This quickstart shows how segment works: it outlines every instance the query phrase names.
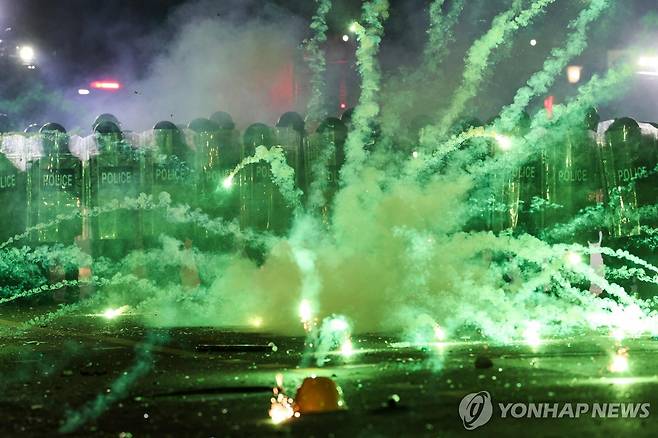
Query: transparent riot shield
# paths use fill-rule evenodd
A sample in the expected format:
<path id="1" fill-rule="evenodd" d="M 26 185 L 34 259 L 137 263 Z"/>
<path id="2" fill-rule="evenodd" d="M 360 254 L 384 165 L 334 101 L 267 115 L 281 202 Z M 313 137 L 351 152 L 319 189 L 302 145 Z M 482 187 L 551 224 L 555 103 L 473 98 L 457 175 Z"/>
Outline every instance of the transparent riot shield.
<path id="1" fill-rule="evenodd" d="M 347 128 L 340 119 L 330 117 L 322 121 L 315 132 L 305 144 L 304 155 L 304 163 L 303 167 L 306 173 L 305 178 L 307 182 L 307 203 L 313 208 L 318 208 L 323 220 L 328 223 L 330 216 L 330 210 L 335 195 L 339 189 L 339 182 L 340 170 L 345 160 L 345 152 L 344 148 L 347 135 Z"/>
<path id="2" fill-rule="evenodd" d="M 605 133 L 602 146 L 601 161 L 606 187 L 606 205 L 608 209 L 611 240 L 608 246 L 627 250 L 650 262 L 656 263 L 656 248 L 651 245 L 651 239 L 647 239 L 647 232 L 653 229 L 657 219 L 651 207 L 656 204 L 657 189 L 654 170 L 657 162 L 655 149 L 652 135 L 644 135 L 637 122 L 629 118 L 621 118 L 614 121 Z M 631 281 L 622 279 L 620 283 L 631 293 L 638 293 L 645 298 L 655 296 L 658 292 L 654 285 L 635 280 Z M 610 260 L 612 266 L 617 267 L 618 261 Z"/>
<path id="3" fill-rule="evenodd" d="M 27 212 L 27 178 L 25 170 L 18 167 L 24 162 L 20 157 L 13 154 L 4 154 L 0 151 L 0 204 L 3 205 L 3 212 L 0 218 L 0 242 L 4 242 L 12 237 L 25 231 Z"/>
<path id="4" fill-rule="evenodd" d="M 563 141 L 547 145 L 544 150 L 543 183 L 543 198 L 550 207 L 543 210 L 543 226 L 548 230 L 555 226 L 566 225 L 574 221 L 580 212 L 586 208 L 595 206 L 603 202 L 603 188 L 604 184 L 598 161 L 599 151 L 594 132 L 582 129 L 575 128 L 569 130 Z M 583 245 L 598 240 L 598 228 L 584 229 L 580 226 L 568 241 L 562 243 L 577 243 Z"/>
<path id="5" fill-rule="evenodd" d="M 290 213 L 272 179 L 272 175 L 269 163 L 261 160 L 243 167 L 234 177 L 239 182 L 240 206 L 240 222 L 241 228 L 262 231 L 278 232 L 283 231 L 287 228 Z M 260 146 L 271 148 L 275 142 L 273 130 L 267 125 L 258 123 L 250 126 L 246 129 L 243 138 L 243 150 L 242 155 L 243 159 L 254 156 L 256 148 Z"/>
<path id="6" fill-rule="evenodd" d="M 276 141 L 276 145 L 282 147 L 284 151 L 288 165 L 294 169 L 295 173 L 295 182 L 298 188 L 300 188 L 305 195 L 308 191 L 307 180 L 306 180 L 308 172 L 304 167 L 306 160 L 303 154 L 307 148 L 306 144 L 308 140 L 305 130 L 305 123 L 302 117 L 298 113 L 292 112 L 287 112 L 282 115 L 276 125 L 275 131 Z"/>
<path id="7" fill-rule="evenodd" d="M 82 163 L 79 158 L 73 155 L 68 148 L 69 136 L 63 131 L 53 130 L 46 130 L 41 133 L 42 145 L 42 150 L 31 155 L 39 157 L 32 161 L 28 176 L 28 227 L 39 226 L 37 230 L 32 233 L 32 241 L 35 245 L 60 243 L 66 245 L 74 245 L 75 238 L 81 235 L 82 229 L 82 222 L 80 214 L 82 202 Z"/>
<path id="8" fill-rule="evenodd" d="M 147 192 L 152 196 L 157 205 L 162 198 L 168 198 L 171 206 L 175 208 L 179 206 L 189 206 L 196 194 L 196 183 L 190 162 L 192 154 L 184 139 L 181 131 L 172 122 L 159 122 L 153 129 L 155 143 L 146 153 L 144 164 L 144 179 Z M 168 210 L 165 205 L 145 213 L 143 224 L 143 232 L 148 246 L 156 246 L 160 235 L 170 236 L 182 241 L 192 240 L 194 227 L 190 224 L 170 217 Z"/>
<path id="9" fill-rule="evenodd" d="M 100 214 L 94 215 L 91 219 L 92 252 L 96 256 L 104 256 L 116 259 L 123 257 L 129 252 L 142 246 L 141 225 L 141 212 L 128 208 L 131 199 L 136 199 L 143 190 L 140 164 L 141 160 L 139 152 L 126 142 L 118 126 L 112 122 L 102 122 L 95 126 L 95 137 L 98 153 L 90 158 L 85 180 L 85 186 L 89 195 L 89 208 L 105 210 Z"/>
<path id="10" fill-rule="evenodd" d="M 39 134 L 29 134 L 29 140 L 39 140 L 30 142 L 35 148 L 27 153 L 31 158 L 27 175 L 27 227 L 34 227 L 29 240 L 33 246 L 53 246 L 58 245 L 71 246 L 78 243 L 83 234 L 82 219 L 82 184 L 83 164 L 79 158 L 73 155 L 69 149 L 69 137 L 62 126 L 52 123 L 43 126 Z M 50 284 L 56 284 L 64 280 L 74 280 L 79 278 L 79 268 L 76 261 L 62 260 L 48 266 L 48 276 Z M 77 294 L 77 288 L 63 287 L 53 290 L 52 297 L 57 302 L 73 299 Z"/>
<path id="11" fill-rule="evenodd" d="M 532 224 L 524 205 L 530 203 L 534 194 L 533 185 L 538 174 L 537 166 L 534 160 L 519 163 L 514 150 L 518 139 L 512 135 L 496 134 L 489 143 L 491 147 L 490 157 L 498 161 L 500 170 L 491 175 L 491 186 L 489 229 L 494 232 L 511 231 L 527 231 Z"/>
<path id="12" fill-rule="evenodd" d="M 607 203 L 611 215 L 610 228 L 610 235 L 616 238 L 640 235 L 640 218 L 638 210 L 639 203 L 637 188 L 637 181 L 647 176 L 647 169 L 646 164 L 641 162 L 641 134 L 639 126 L 635 121 L 629 118 L 621 118 L 612 123 L 606 132 L 601 151 L 602 168 L 606 187 Z"/>
<path id="13" fill-rule="evenodd" d="M 238 216 L 236 197 L 232 191 L 224 189 L 224 181 L 236 163 L 236 157 L 239 153 L 239 149 L 234 140 L 234 132 L 211 120 L 205 119 L 194 119 L 188 126 L 191 131 L 194 146 L 193 171 L 197 186 L 197 196 L 192 205 L 206 215 L 210 220 L 230 220 Z M 227 249 L 230 245 L 230 239 L 211 233 L 206 227 L 199 227 L 195 235 L 195 245 L 205 250 L 212 250 Z"/>

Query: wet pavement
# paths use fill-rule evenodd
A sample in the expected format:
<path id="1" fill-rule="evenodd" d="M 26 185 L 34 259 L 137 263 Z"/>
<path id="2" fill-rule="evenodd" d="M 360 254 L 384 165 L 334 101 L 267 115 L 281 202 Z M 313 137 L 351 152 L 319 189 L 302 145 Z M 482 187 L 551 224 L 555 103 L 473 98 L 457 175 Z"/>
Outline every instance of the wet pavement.
<path id="1" fill-rule="evenodd" d="M 657 436 L 658 428 L 658 340 L 645 337 L 618 341 L 603 333 L 586 333 L 562 339 L 542 339 L 538 345 L 514 344 L 502 346 L 467 338 L 437 344 L 413 345 L 390 336 L 373 334 L 353 336 L 354 353 L 347 357 L 339 353 L 329 354 L 323 367 L 317 367 L 313 357 L 304 356 L 304 339 L 256 333 L 233 332 L 203 327 L 152 329 L 141 326 L 135 317 L 123 316 L 110 321 L 95 315 L 72 314 L 23 332 L 17 329 L 19 322 L 31 315 L 30 311 L 17 312 L 6 306 L 0 310 L 0 414 L 0 436 L 44 436 L 55 433 L 78 412 L 93 417 L 70 434 L 74 436 L 338 436 L 576 436 Z M 304 378 L 313 375 L 331 377 L 341 387 L 347 408 L 338 412 L 304 416 L 275 426 L 269 419 L 268 411 L 276 374 L 282 372 L 284 387 L 291 397 Z M 501 418 L 498 403 L 651 403 L 648 418 L 592 418 L 588 414 L 578 418 Z M 465 429 L 457 407 L 465 394 L 488 390 L 494 403 L 492 420 L 471 432 Z M 146 352 L 143 347 L 145 340 L 151 346 Z"/>

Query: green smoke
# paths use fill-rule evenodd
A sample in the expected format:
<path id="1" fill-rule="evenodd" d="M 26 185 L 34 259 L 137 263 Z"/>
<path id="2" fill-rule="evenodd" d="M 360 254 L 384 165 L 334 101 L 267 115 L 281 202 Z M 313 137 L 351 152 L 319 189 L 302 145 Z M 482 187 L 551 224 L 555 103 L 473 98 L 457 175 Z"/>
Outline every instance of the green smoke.
<path id="1" fill-rule="evenodd" d="M 27 121 L 32 123 L 40 117 L 43 117 L 46 112 L 55 110 L 61 113 L 73 114 L 76 109 L 71 103 L 66 100 L 61 92 L 57 91 L 49 90 L 45 84 L 41 82 L 36 82 L 16 98 L 11 100 L 5 99 L 0 99 L 0 112 L 7 113 L 11 115 L 13 119 Z"/>
<path id="2" fill-rule="evenodd" d="M 527 106 L 533 98 L 546 93 L 554 82 L 556 77 L 562 73 L 570 60 L 584 51 L 587 47 L 587 32 L 591 23 L 597 20 L 610 6 L 610 0 L 592 0 L 587 8 L 582 11 L 577 18 L 569 23 L 568 28 L 573 30 L 567 36 L 567 44 L 561 48 L 556 48 L 552 50 L 549 58 L 544 62 L 543 69 L 532 75 L 525 86 L 517 90 L 513 103 L 503 110 L 500 117 L 503 124 L 503 129 L 511 129 L 521 113 Z"/>
<path id="3" fill-rule="evenodd" d="M 629 252 L 601 247 L 600 254 L 629 266 L 609 270 L 605 277 L 584 264 L 570 263 L 565 256 L 570 250 L 583 254 L 594 252 L 586 247 L 551 243 L 574 227 L 595 226 L 606 222 L 600 208 L 593 208 L 546 238 L 502 232 L 470 231 L 465 224 L 478 213 L 471 201 L 482 201 L 499 174 L 527 160 L 543 145 L 561 140 L 587 107 L 619 96 L 633 71 L 627 67 L 612 69 L 605 77 L 593 76 L 568 103 L 555 106 L 552 119 L 543 110 L 534 116 L 529 131 L 503 159 L 477 160 L 474 144 L 452 156 L 447 166 L 444 158 L 467 140 L 490 141 L 496 133 L 490 128 L 477 129 L 446 139 L 439 129 L 422 133 L 428 154 L 405 160 L 385 149 L 372 132 L 381 106 L 381 75 L 376 61 L 389 5 L 384 0 L 365 3 L 361 25 L 356 27 L 359 44 L 357 56 L 363 89 L 347 148 L 348 162 L 328 225 L 320 222 L 312 212 L 302 210 L 301 195 L 294 185 L 294 174 L 280 148 L 259 148 L 233 171 L 233 177 L 245 166 L 261 160 L 269 163 L 275 183 L 298 212 L 289 235 L 278 236 L 241 230 L 235 222 L 210 217 L 186 205 L 171 205 L 170 197 L 146 198 L 134 208 L 156 209 L 174 223 L 189 223 L 217 234 L 262 243 L 266 253 L 260 264 L 239 252 L 207 252 L 183 247 L 175 238 L 161 236 L 159 248 L 133 253 L 91 280 L 99 289 L 95 297 L 28 321 L 25 328 L 48 323 L 70 313 L 107 305 L 131 305 L 147 325 L 213 325 L 243 329 L 257 319 L 268 332 L 301 333 L 300 313 L 319 330 L 309 335 L 309 353 L 321 364 L 351 332 L 380 331 L 403 333 L 413 341 L 435 342 L 437 326 L 450 336 L 473 328 L 494 341 L 511 342 L 523 337 L 524 327 L 537 324 L 542 336 L 560 335 L 583 329 L 631 325 L 649 332 L 657 319 L 645 302 L 636 299 L 611 279 L 633 277 L 654 285 L 656 267 Z M 457 117 L 492 65 L 491 54 L 520 28 L 527 25 L 551 3 L 536 1 L 524 11 L 519 1 L 495 19 L 491 29 L 468 52 L 464 80 L 448 115 Z M 605 10 L 606 1 L 593 0 L 571 25 L 573 30 L 564 49 L 555 49 L 541 72 L 532 78 L 514 103 L 517 112 L 554 79 L 562 64 L 583 47 L 587 27 Z M 73 430 L 100 414 L 152 366 L 147 345 L 127 374 L 116 381 L 111 395 L 101 395 L 68 418 L 62 431 Z M 426 53 L 439 53 L 441 43 L 449 43 L 450 13 L 440 19 L 441 2 L 435 1 L 430 11 L 432 24 Z M 181 267 L 196 266 L 201 284 L 197 287 L 181 287 Z M 10 298 L 31 296 L 41 292 L 41 281 L 35 285 L 19 283 L 10 292 Z M 608 296 L 595 297 L 578 285 L 591 282 L 602 286 Z M 311 190 L 310 207 L 321 205 L 322 182 Z M 323 179 L 322 169 L 333 151 L 329 146 L 313 171 Z M 422 86 L 406 88 L 413 97 L 426 91 Z M 350 322 L 348 330 L 344 324 L 327 315 L 344 315 L 339 319 Z M 149 274 L 143 278 L 134 273 L 141 268 Z M 464 3 L 453 2 L 455 15 Z M 12 264 L 20 256 L 10 255 L 6 263 Z M 421 64 L 437 62 L 443 54 Z M 655 209 L 644 213 L 655 218 Z M 319 3 L 317 17 L 324 16 Z"/>
<path id="4" fill-rule="evenodd" d="M 372 125 L 379 113 L 379 92 L 381 75 L 377 60 L 377 56 L 384 31 L 383 21 L 387 18 L 389 5 L 388 0 L 374 0 L 364 3 L 362 17 L 363 25 L 357 23 L 355 27 L 359 44 L 356 53 L 357 64 L 361 79 L 361 93 L 358 105 L 355 109 L 352 121 L 353 127 L 346 140 L 346 163 L 340 174 L 344 181 L 351 181 L 360 173 L 367 156 L 365 147 L 373 141 Z"/>
<path id="5" fill-rule="evenodd" d="M 312 180 L 309 189 L 307 204 L 309 211 L 316 211 L 326 206 L 327 200 L 325 194 L 329 179 L 328 165 L 335 155 L 336 147 L 333 137 L 330 141 L 324 138 L 323 148 L 316 157 L 316 162 L 312 164 L 311 175 L 312 173 Z"/>
<path id="6" fill-rule="evenodd" d="M 92 401 L 85 405 L 78 411 L 69 412 L 65 422 L 59 429 L 59 433 L 69 433 L 73 432 L 89 421 L 92 421 L 104 413 L 111 405 L 127 396 L 130 389 L 136 382 L 150 372 L 153 366 L 154 359 L 152 353 L 154 348 L 166 342 L 166 337 L 161 334 L 150 333 L 147 337 L 145 341 L 136 348 L 136 357 L 133 366 L 118 377 L 110 386 L 110 391 L 101 393 Z"/>
<path id="7" fill-rule="evenodd" d="M 295 172 L 293 168 L 288 165 L 285 155 L 281 147 L 273 147 L 269 150 L 264 146 L 258 146 L 253 156 L 247 157 L 238 164 L 229 175 L 225 181 L 232 181 L 236 174 L 246 166 L 252 164 L 262 161 L 266 162 L 270 165 L 270 169 L 272 173 L 272 180 L 279 189 L 284 198 L 290 206 L 299 207 L 301 202 L 301 190 L 295 186 Z"/>
<path id="8" fill-rule="evenodd" d="M 458 0 L 451 2 L 449 11 L 445 15 L 441 12 L 445 0 L 434 0 L 430 6 L 429 13 L 429 19 L 428 39 L 424 51 L 424 64 L 423 69 L 430 74 L 438 68 L 440 63 L 446 57 L 448 44 L 454 41 L 454 35 L 453 28 L 459 17 L 464 7 L 464 0 Z"/>
<path id="9" fill-rule="evenodd" d="M 326 33 L 328 29 L 326 22 L 326 17 L 332 6 L 331 0 L 315 0 L 318 6 L 316 12 L 311 21 L 310 28 L 314 33 L 307 43 L 306 48 L 309 58 L 309 64 L 312 74 L 310 82 L 311 86 L 311 94 L 307 108 L 307 117 L 313 121 L 318 121 L 324 118 L 326 114 L 324 95 L 326 83 L 324 78 L 326 63 L 325 57 L 321 47 L 327 38 Z"/>
<path id="10" fill-rule="evenodd" d="M 611 101 L 624 93 L 633 74 L 633 68 L 628 65 L 622 65 L 608 71 L 604 77 L 593 75 L 589 81 L 578 89 L 577 95 L 565 105 L 555 105 L 553 119 L 548 119 L 544 113 L 539 113 L 540 117 L 535 117 L 533 121 L 533 128 L 525 137 L 525 144 L 530 146 L 541 145 L 547 132 L 546 128 L 552 124 L 557 124 L 563 120 L 574 120 L 584 114 L 587 109 L 600 103 Z M 454 150 L 468 138 L 486 135 L 486 131 L 480 127 L 454 136 L 441 142 L 436 136 L 436 130 L 426 128 L 421 135 L 421 142 L 427 145 L 433 145 L 431 154 L 422 160 L 413 161 L 408 164 L 406 173 L 414 177 L 425 175 L 444 162 L 446 155 Z M 534 150 L 528 150 L 528 157 Z"/>
<path id="11" fill-rule="evenodd" d="M 475 96 L 483 79 L 487 74 L 492 65 L 490 60 L 492 52 L 507 39 L 520 29 L 528 26 L 538 16 L 545 12 L 546 8 L 556 0 L 536 0 L 529 8 L 519 12 L 520 2 L 514 2 L 511 8 L 501 13 L 494 18 L 490 29 L 472 45 L 466 56 L 462 82 L 454 94 L 447 109 L 440 122 L 437 126 L 427 128 L 434 138 L 442 138 L 449 128 L 461 113 L 469 100 Z"/>
<path id="12" fill-rule="evenodd" d="M 452 1 L 446 15 L 441 14 L 444 0 L 437 0 L 430 5 L 429 15 L 430 27 L 428 31 L 428 39 L 425 46 L 422 64 L 419 68 L 413 69 L 404 66 L 385 80 L 381 92 L 382 113 L 381 117 L 383 142 L 393 142 L 400 141 L 399 136 L 403 125 L 411 122 L 404 117 L 414 113 L 414 107 L 420 101 L 427 98 L 427 94 L 437 95 L 436 85 L 441 82 L 443 72 L 438 71 L 439 66 L 448 53 L 449 45 L 455 40 L 453 29 L 464 6 L 463 0 Z"/>

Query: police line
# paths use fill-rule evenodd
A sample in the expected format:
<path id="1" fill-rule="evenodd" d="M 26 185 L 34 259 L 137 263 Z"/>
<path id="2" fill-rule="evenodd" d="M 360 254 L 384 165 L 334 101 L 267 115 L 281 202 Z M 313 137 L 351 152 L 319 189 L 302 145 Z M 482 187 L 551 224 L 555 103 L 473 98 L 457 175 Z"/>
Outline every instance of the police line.
<path id="1" fill-rule="evenodd" d="M 44 124 L 37 133 L 2 133 L 2 153 L 0 157 L 0 201 L 6 208 L 0 216 L 0 242 L 39 224 L 50 223 L 58 217 L 71 217 L 73 211 L 83 212 L 144 193 L 158 197 L 159 193 L 166 192 L 171 196 L 173 204 L 188 205 L 213 218 L 220 217 L 239 221 L 241 227 L 283 234 L 290 225 L 292 214 L 275 185 L 268 163 L 255 163 L 242 169 L 233 179 L 235 183 L 231 190 L 220 190 L 222 181 L 244 158 L 252 155 L 258 146 L 281 146 L 288 164 L 295 172 L 297 186 L 304 190 L 313 180 L 311 161 L 329 146 L 334 152 L 329 161 L 325 197 L 330 198 L 337 189 L 337 176 L 347 129 L 339 119 L 327 118 L 312 135 L 306 133 L 303 119 L 296 113 L 285 113 L 274 128 L 258 123 L 249 126 L 241 136 L 228 113 L 214 119 L 195 119 L 186 126 L 178 126 L 168 121 L 158 122 L 152 130 L 138 135 L 122 131 L 118 119 L 106 113 L 95 120 L 91 137 L 68 135 L 63 126 L 53 123 Z M 189 226 L 171 224 L 159 211 L 133 211 L 118 210 L 89 218 L 83 215 L 50 227 L 44 227 L 31 233 L 29 240 L 32 245 L 72 244 L 87 240 L 92 254 L 119 258 L 130 251 L 155 245 L 161 233 L 192 242 L 204 250 L 227 244 Z"/>

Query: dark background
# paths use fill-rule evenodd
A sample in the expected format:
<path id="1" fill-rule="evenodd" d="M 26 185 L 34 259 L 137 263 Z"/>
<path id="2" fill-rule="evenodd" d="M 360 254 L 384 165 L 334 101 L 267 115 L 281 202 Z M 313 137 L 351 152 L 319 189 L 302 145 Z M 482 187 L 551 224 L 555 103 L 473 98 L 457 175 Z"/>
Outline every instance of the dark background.
<path id="1" fill-rule="evenodd" d="M 40 76 L 53 88 L 65 91 L 74 90 L 94 79 L 105 77 L 120 77 L 130 70 L 132 80 L 143 77 L 154 59 L 169 49 L 169 45 L 183 22 L 193 15 L 227 17 L 238 23 L 258 17 L 263 20 L 277 20 L 282 16 L 290 16 L 307 23 L 315 11 L 315 2 L 308 0 L 239 1 L 127 0 L 94 1 L 90 0 L 0 0 L 0 25 L 14 42 L 27 41 L 38 50 Z M 509 46 L 501 49 L 502 60 L 497 64 L 495 74 L 483 84 L 480 113 L 484 119 L 495 113 L 501 104 L 507 103 L 530 74 L 539 68 L 552 47 L 562 45 L 568 21 L 574 17 L 587 1 L 557 0 L 531 28 L 520 31 Z M 626 48 L 633 44 L 654 52 L 658 51 L 658 2 L 653 0 L 615 0 L 609 12 L 592 27 L 589 38 L 589 47 L 582 56 L 572 62 L 584 66 L 583 82 L 593 74 L 606 70 L 608 50 Z M 386 31 L 381 53 L 381 63 L 385 72 L 416 63 L 426 38 L 428 1 L 412 0 L 391 0 L 391 15 L 385 25 Z M 509 5 L 510 0 L 467 0 L 465 9 L 455 29 L 457 36 L 449 56 L 445 61 L 450 86 L 456 85 L 460 77 L 464 54 L 473 41 L 487 30 L 493 16 Z M 658 120 L 658 111 L 653 103 L 658 97 L 658 81 L 652 78 L 640 78 L 624 100 L 614 102 L 602 110 L 605 116 L 631 115 L 643 120 Z M 329 18 L 329 44 L 338 45 L 350 22 L 360 15 L 361 2 L 350 0 L 336 0 Z M 563 79 L 555 84 L 554 91 L 558 102 L 576 90 Z M 358 99 L 358 76 L 351 75 L 349 103 L 354 104 Z M 353 70 L 352 45 L 339 52 Z M 531 47 L 528 43 L 531 38 L 538 39 L 537 47 Z M 446 0 L 444 10 L 450 6 L 451 0 Z"/>

